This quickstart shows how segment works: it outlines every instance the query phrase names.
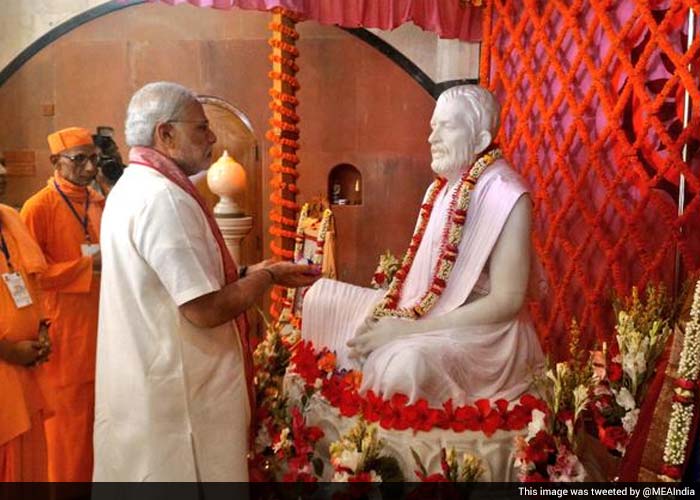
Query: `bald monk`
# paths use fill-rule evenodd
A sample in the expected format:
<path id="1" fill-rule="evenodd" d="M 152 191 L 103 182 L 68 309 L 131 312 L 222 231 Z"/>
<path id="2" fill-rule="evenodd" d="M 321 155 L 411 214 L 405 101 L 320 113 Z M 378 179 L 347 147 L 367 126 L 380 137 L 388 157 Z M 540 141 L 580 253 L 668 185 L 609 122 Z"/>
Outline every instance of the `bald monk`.
<path id="1" fill-rule="evenodd" d="M 0 204 L 0 327 L 0 482 L 33 481 L 47 481 L 48 473 L 44 420 L 47 415 L 47 406 L 37 380 L 36 365 L 46 360 L 49 353 L 47 323 L 44 319 L 35 279 L 36 273 L 45 271 L 46 263 L 41 251 L 13 208 Z"/>
<path id="2" fill-rule="evenodd" d="M 21 212 L 22 218 L 44 253 L 48 266 L 39 283 L 44 293 L 46 311 L 51 321 L 49 332 L 53 347 L 52 360 L 40 369 L 49 389 L 47 396 L 55 415 L 46 421 L 46 429 L 49 463 L 49 480 L 54 481 L 90 481 L 92 472 L 92 434 L 94 415 L 94 388 L 97 318 L 99 299 L 101 257 L 99 250 L 100 225 L 105 199 L 89 187 L 97 172 L 97 152 L 90 131 L 72 126 L 49 135 L 50 159 L 56 171 L 44 188 L 27 200 Z"/>

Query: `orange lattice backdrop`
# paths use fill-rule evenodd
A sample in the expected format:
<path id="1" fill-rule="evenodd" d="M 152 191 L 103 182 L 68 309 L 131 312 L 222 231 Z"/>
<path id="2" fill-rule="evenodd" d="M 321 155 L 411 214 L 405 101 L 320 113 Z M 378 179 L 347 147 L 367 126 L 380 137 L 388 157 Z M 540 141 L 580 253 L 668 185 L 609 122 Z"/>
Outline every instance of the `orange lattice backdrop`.
<path id="1" fill-rule="evenodd" d="M 651 279 L 673 284 L 675 255 L 678 250 L 682 263 L 681 276 L 700 267 L 700 163 L 698 151 L 700 122 L 700 94 L 698 83 L 699 35 L 687 49 L 689 9 L 699 13 L 698 1 L 680 0 L 577 1 L 493 0 L 486 7 L 481 72 L 482 81 L 495 91 L 503 104 L 503 125 L 499 139 L 511 163 L 530 181 L 535 202 L 534 245 L 548 286 L 533 305 L 533 316 L 546 349 L 557 357 L 563 356 L 566 343 L 561 341 L 572 316 L 583 325 L 587 340 L 610 338 L 612 320 L 611 293 L 626 294 L 632 285 L 644 286 Z M 685 213 L 678 217 L 679 174 L 685 175 Z M 684 97 L 687 90 L 692 104 L 689 126 L 683 127 Z M 687 162 L 682 161 L 684 145 L 687 149 Z"/>

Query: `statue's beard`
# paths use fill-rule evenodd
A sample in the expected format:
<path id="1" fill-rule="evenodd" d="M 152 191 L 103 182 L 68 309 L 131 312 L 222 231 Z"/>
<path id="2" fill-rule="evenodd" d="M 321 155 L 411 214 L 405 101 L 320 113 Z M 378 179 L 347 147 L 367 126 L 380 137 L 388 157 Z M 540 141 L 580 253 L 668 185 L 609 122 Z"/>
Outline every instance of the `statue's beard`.
<path id="1" fill-rule="evenodd" d="M 462 172 L 472 161 L 471 155 L 466 154 L 469 152 L 463 150 L 456 152 L 450 152 L 448 153 L 440 151 L 433 154 L 431 165 L 432 169 L 437 175 L 448 178 L 454 178 L 459 176 Z"/>

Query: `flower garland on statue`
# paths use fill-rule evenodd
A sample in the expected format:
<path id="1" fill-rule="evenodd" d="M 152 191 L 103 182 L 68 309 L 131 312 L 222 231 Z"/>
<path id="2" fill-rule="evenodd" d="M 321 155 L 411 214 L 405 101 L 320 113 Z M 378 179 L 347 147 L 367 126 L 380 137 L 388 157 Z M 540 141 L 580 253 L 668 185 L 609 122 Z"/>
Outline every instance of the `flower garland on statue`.
<path id="1" fill-rule="evenodd" d="M 449 212 L 450 216 L 443 233 L 440 251 L 431 283 L 428 289 L 414 306 L 398 308 L 403 287 L 423 238 L 436 198 L 448 181 L 440 176 L 430 186 L 426 202 L 421 207 L 415 231 L 403 260 L 401 268 L 397 272 L 384 298 L 375 308 L 373 314 L 375 318 L 391 316 L 413 319 L 418 319 L 430 311 L 446 287 L 457 257 L 472 193 L 477 182 L 484 170 L 502 156 L 501 149 L 493 149 L 480 157 L 468 171 L 464 173 L 450 203 Z"/>
<path id="2" fill-rule="evenodd" d="M 698 377 L 700 370 L 700 279 L 696 284 L 691 311 L 691 318 L 686 327 L 678 370 L 678 376 L 675 381 L 675 385 L 671 416 L 665 444 L 660 479 L 668 481 L 677 481 L 681 479 L 682 469 L 686 455 L 694 413 L 695 400 L 698 384 Z"/>

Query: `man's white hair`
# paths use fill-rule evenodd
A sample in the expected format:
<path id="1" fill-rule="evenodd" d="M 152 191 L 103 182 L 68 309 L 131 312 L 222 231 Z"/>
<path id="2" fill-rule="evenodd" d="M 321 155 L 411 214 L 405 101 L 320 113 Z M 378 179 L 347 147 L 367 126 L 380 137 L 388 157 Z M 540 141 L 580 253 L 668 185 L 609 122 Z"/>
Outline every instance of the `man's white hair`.
<path id="1" fill-rule="evenodd" d="M 458 100 L 465 108 L 468 112 L 467 116 L 473 117 L 470 126 L 474 127 L 473 133 L 477 133 L 482 130 L 488 130 L 494 138 L 497 134 L 500 122 L 500 106 L 492 93 L 484 88 L 477 85 L 462 85 L 449 88 L 442 93 L 438 98 L 438 102 L 443 101 Z"/>
<path id="2" fill-rule="evenodd" d="M 194 93 L 182 85 L 170 82 L 161 81 L 147 84 L 136 92 L 132 97 L 128 106 L 125 124 L 125 132 L 126 142 L 129 147 L 138 146 L 151 147 L 154 142 L 154 132 L 157 124 L 177 119 L 184 107 L 197 98 Z"/>

